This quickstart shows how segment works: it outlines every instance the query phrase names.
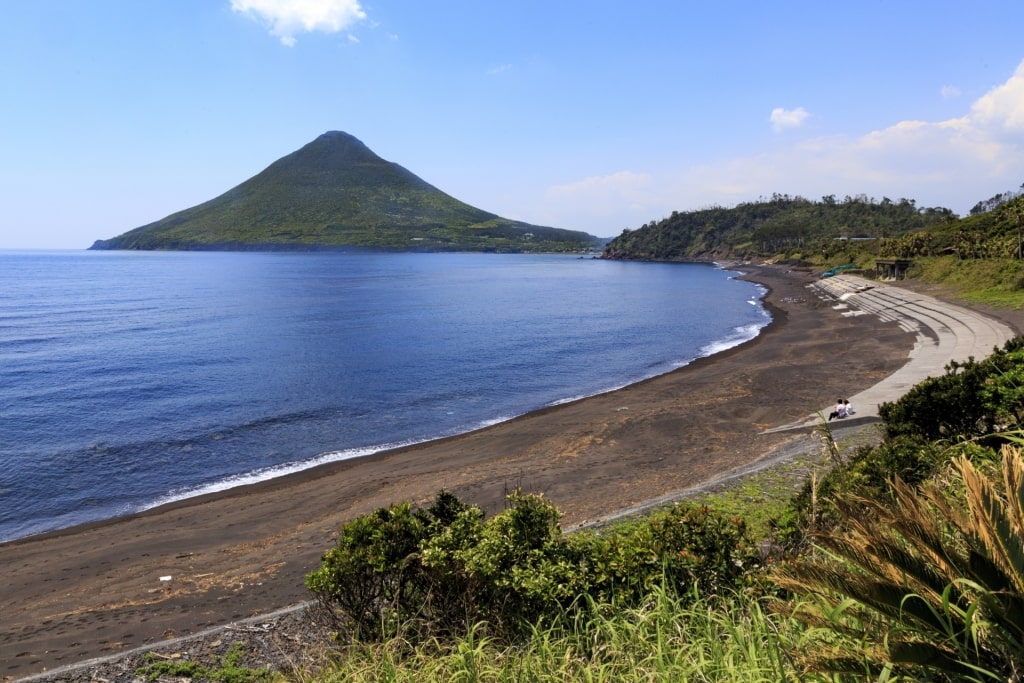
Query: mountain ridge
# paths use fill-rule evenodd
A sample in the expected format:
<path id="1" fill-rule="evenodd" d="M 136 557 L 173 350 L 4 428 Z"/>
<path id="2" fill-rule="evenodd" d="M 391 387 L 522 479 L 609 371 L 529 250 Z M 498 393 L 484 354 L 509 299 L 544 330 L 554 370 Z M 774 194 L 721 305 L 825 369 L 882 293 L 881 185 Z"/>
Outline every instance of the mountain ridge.
<path id="1" fill-rule="evenodd" d="M 597 247 L 599 239 L 584 232 L 535 225 L 507 219 L 457 200 L 398 164 L 384 160 L 354 136 L 341 131 L 328 131 L 299 149 L 271 163 L 266 169 L 214 198 L 106 240 L 97 240 L 89 249 L 190 250 L 299 250 L 372 249 L 406 251 L 570 251 Z"/>

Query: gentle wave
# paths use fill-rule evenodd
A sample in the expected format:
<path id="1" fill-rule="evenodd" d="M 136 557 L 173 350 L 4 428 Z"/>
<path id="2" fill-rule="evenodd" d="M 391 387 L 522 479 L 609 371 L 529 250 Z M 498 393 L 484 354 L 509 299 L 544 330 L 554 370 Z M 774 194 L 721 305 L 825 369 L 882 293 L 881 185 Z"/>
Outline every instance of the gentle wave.
<path id="1" fill-rule="evenodd" d="M 227 491 L 239 487 L 256 484 L 298 473 L 324 465 L 370 456 L 385 452 L 424 444 L 481 429 L 514 419 L 519 416 L 510 416 L 484 421 L 469 430 L 450 433 L 427 439 L 398 442 L 358 448 L 327 452 L 308 460 L 289 462 L 227 477 L 204 485 L 174 490 L 152 502 L 131 511 L 138 512 L 153 509 L 160 506 L 205 495 Z"/>
<path id="2" fill-rule="evenodd" d="M 761 331 L 768 323 L 761 324 L 753 324 L 736 328 L 732 335 L 720 341 L 709 344 L 701 348 L 699 358 L 709 357 L 740 345 L 757 337 Z"/>
<path id="3" fill-rule="evenodd" d="M 528 413 L 505 416 L 483 421 L 466 430 L 454 431 L 425 439 L 391 443 L 324 453 L 308 460 L 291 462 L 235 475 L 201 486 L 174 491 L 139 509 L 146 510 L 186 499 L 229 490 L 238 487 L 260 483 L 328 464 L 370 456 L 383 452 L 422 444 L 467 433 L 512 420 Z M 770 318 L 764 322 L 737 327 L 724 339 L 702 347 L 697 355 L 691 359 L 673 364 L 672 368 L 663 372 L 659 372 L 594 393 L 564 398 L 550 402 L 546 406 L 553 407 L 616 391 L 641 381 L 665 374 L 673 369 L 684 367 L 699 358 L 709 357 L 747 342 L 757 337 L 762 329 L 770 323 Z"/>

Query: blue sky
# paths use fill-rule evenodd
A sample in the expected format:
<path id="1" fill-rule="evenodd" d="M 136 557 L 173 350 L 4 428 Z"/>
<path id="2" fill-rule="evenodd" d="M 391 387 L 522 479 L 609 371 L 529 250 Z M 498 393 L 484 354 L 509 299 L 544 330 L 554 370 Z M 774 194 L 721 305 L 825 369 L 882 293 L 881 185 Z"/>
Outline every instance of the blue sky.
<path id="1" fill-rule="evenodd" d="M 918 206 L 944 206 L 964 216 L 977 201 L 1024 184 L 1024 2 L 1014 1 L 778 2 L 607 1 L 247 0 L 75 0 L 34 2 L 4 2 L 0 32 L 0 202 L 0 248 L 82 248 L 217 196 L 328 130 L 341 130 L 460 200 L 506 217 L 611 236 L 678 211 L 757 200 L 775 192 L 817 199 L 826 194 L 916 199 Z"/>

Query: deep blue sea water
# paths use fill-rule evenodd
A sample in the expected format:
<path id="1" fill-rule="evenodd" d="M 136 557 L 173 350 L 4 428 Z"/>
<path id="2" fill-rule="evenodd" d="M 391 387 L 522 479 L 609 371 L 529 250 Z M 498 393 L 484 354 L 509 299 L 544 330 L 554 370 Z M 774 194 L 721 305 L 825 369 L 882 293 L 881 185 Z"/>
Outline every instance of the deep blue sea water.
<path id="1" fill-rule="evenodd" d="M 66 251 L 62 252 L 0 252 L 0 541 L 129 513 L 168 501 L 272 477 L 316 464 L 467 431 L 545 406 L 614 389 L 662 373 L 752 338 L 770 319 L 760 303 L 762 289 L 714 266 L 616 262 L 557 255 L 415 254 L 321 254 Z"/>

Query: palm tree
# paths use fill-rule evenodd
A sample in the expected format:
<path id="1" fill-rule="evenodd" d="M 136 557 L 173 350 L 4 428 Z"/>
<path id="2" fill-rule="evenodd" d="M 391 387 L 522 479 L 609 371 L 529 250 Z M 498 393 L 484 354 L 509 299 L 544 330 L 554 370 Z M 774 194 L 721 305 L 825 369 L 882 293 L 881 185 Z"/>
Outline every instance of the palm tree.
<path id="1" fill-rule="evenodd" d="M 780 586 L 807 598 L 790 602 L 787 611 L 802 622 L 824 629 L 826 636 L 815 649 L 797 655 L 810 671 L 876 676 L 907 675 L 911 680 L 1024 681 L 1024 460 L 1018 447 L 1003 446 L 1001 487 L 962 456 L 952 462 L 963 481 L 963 502 L 953 503 L 949 492 L 935 483 L 917 490 L 897 479 L 890 504 L 851 496 L 836 502 L 846 524 L 817 538 L 818 551 L 779 569 L 774 575 Z"/>

